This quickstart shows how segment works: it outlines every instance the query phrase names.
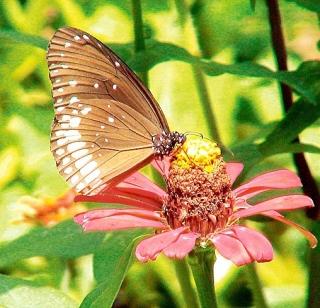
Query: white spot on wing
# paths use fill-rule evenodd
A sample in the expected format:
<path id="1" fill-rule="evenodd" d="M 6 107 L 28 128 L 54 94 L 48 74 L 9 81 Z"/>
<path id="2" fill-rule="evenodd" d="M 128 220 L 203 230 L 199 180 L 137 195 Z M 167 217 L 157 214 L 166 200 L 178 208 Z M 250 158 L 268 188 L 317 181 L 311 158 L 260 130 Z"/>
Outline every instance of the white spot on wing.
<path id="1" fill-rule="evenodd" d="M 61 93 L 65 90 L 63 88 L 59 88 L 57 91 Z"/>
<path id="2" fill-rule="evenodd" d="M 57 145 L 60 146 L 64 145 L 67 141 L 65 138 L 61 138 L 57 140 Z"/>
<path id="3" fill-rule="evenodd" d="M 75 185 L 78 181 L 79 180 L 79 176 L 77 175 L 73 175 L 75 176 L 72 176 L 70 180 L 71 184 Z"/>
<path id="4" fill-rule="evenodd" d="M 66 48 L 71 46 L 71 43 L 70 42 L 66 42 L 65 45 Z"/>
<path id="5" fill-rule="evenodd" d="M 121 64 L 117 61 L 115 61 L 116 68 L 117 67 L 121 66 L 119 65 Z"/>
<path id="6" fill-rule="evenodd" d="M 77 34 L 75 37 L 74 35 L 74 39 L 77 41 L 81 39 L 80 38 Z"/>
<path id="7" fill-rule="evenodd" d="M 95 83 L 94 86 L 94 88 L 99 88 L 99 84 L 97 83 Z"/>
<path id="8" fill-rule="evenodd" d="M 82 110 L 81 111 L 82 114 L 85 115 L 89 113 L 92 109 L 91 107 L 87 107 Z"/>
<path id="9" fill-rule="evenodd" d="M 87 35 L 83 35 L 83 38 L 87 40 L 89 40 L 89 37 Z"/>
<path id="10" fill-rule="evenodd" d="M 89 155 L 88 155 L 82 158 L 75 162 L 75 164 L 76 168 L 80 169 L 84 166 L 91 160 L 92 156 L 91 154 Z"/>
<path id="11" fill-rule="evenodd" d="M 70 123 L 70 127 L 78 127 L 81 121 L 81 118 L 77 117 L 73 117 L 72 119 L 71 117 Z"/>
<path id="12" fill-rule="evenodd" d="M 59 131 L 55 131 L 55 135 L 58 136 L 63 136 L 64 135 L 64 131 L 62 130 L 57 130 Z"/>
<path id="13" fill-rule="evenodd" d="M 72 152 L 76 150 L 80 149 L 85 146 L 86 143 L 84 142 L 75 142 L 73 143 L 72 143 L 67 146 L 67 150 L 70 152 Z"/>
<path id="14" fill-rule="evenodd" d="M 60 98 L 57 100 L 57 103 L 61 103 L 63 100 L 64 99 Z"/>
<path id="15" fill-rule="evenodd" d="M 62 117 L 62 121 L 69 121 L 71 118 L 71 116 L 69 115 L 63 115 Z"/>
<path id="16" fill-rule="evenodd" d="M 77 85 L 77 81 L 75 80 L 70 80 L 69 83 L 70 86 L 76 86 Z"/>
<path id="17" fill-rule="evenodd" d="M 65 174 L 71 174 L 72 172 L 72 167 L 67 167 L 64 171 Z"/>
<path id="18" fill-rule="evenodd" d="M 89 184 L 89 183 L 98 178 L 101 172 L 99 169 L 97 169 L 91 173 L 86 177 L 85 177 L 84 181 L 85 179 L 85 182 Z"/>
<path id="19" fill-rule="evenodd" d="M 70 100 L 70 104 L 76 103 L 81 101 L 75 96 L 72 96 Z"/>
<path id="20" fill-rule="evenodd" d="M 117 85 L 115 84 L 114 83 L 112 87 L 114 91 L 115 90 L 117 89 Z"/>
<path id="21" fill-rule="evenodd" d="M 64 159 L 63 157 L 62 164 L 63 165 L 67 165 L 70 161 L 70 157 L 65 157 Z"/>
<path id="22" fill-rule="evenodd" d="M 82 176 L 87 175 L 94 170 L 97 166 L 97 162 L 96 161 L 92 161 L 90 162 L 86 165 L 80 169 L 80 172 Z"/>
<path id="23" fill-rule="evenodd" d="M 113 117 L 108 117 L 108 121 L 111 123 L 113 123 L 115 121 Z"/>
<path id="24" fill-rule="evenodd" d="M 79 192 L 83 189 L 85 188 L 85 184 L 81 182 L 76 186 L 76 190 Z"/>
<path id="25" fill-rule="evenodd" d="M 57 151 L 56 149 L 56 154 L 59 155 L 60 155 L 64 154 L 65 150 L 61 148 L 60 147 Z"/>
<path id="26" fill-rule="evenodd" d="M 79 150 L 71 154 L 72 157 L 76 159 L 80 158 L 87 154 L 89 151 L 88 149 L 82 149 L 80 150 Z"/>

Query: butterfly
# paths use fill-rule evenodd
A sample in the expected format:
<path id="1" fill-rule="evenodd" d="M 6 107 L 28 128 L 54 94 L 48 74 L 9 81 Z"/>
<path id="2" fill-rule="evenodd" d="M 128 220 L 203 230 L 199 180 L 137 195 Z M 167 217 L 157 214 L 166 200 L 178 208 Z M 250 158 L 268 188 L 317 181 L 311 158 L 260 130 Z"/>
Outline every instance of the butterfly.
<path id="1" fill-rule="evenodd" d="M 70 27 L 58 29 L 48 44 L 47 59 L 54 103 L 55 114 L 51 134 L 51 149 L 59 172 L 76 191 L 82 194 L 91 195 L 97 194 L 107 186 L 120 181 L 134 171 L 149 163 L 155 158 L 162 158 L 169 155 L 175 147 L 182 144 L 185 140 L 185 135 L 174 131 L 170 131 L 165 117 L 159 105 L 150 92 L 130 68 L 110 49 L 101 42 L 86 32 Z"/>

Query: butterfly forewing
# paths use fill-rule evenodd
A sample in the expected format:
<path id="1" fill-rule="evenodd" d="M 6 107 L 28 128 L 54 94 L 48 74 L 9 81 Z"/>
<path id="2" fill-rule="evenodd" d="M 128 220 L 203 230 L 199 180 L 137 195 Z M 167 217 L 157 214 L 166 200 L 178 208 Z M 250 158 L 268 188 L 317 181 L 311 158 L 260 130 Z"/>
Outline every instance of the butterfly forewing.
<path id="1" fill-rule="evenodd" d="M 152 159 L 153 153 L 153 146 L 152 137 L 164 131 L 169 131 L 167 123 L 158 104 L 134 73 L 109 49 L 100 42 L 85 32 L 71 28 L 63 28 L 57 31 L 50 42 L 47 57 L 53 91 L 54 104 L 56 113 L 52 129 L 51 146 L 59 171 L 76 190 L 84 194 L 95 194 L 102 190 L 111 180 L 122 177 Z"/>

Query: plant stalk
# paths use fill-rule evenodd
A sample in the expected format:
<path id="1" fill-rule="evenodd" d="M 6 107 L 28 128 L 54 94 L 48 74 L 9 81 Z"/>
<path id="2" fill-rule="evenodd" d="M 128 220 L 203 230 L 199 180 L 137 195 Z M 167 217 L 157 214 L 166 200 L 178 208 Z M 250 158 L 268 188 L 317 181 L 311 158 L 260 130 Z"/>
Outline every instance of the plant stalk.
<path id="1" fill-rule="evenodd" d="M 132 4 L 133 25 L 134 27 L 134 45 L 135 51 L 136 53 L 142 51 L 146 50 L 144 35 L 142 12 L 141 1 L 139 0 L 131 0 Z M 148 73 L 146 69 L 138 74 L 140 78 L 146 87 L 148 87 Z"/>
<path id="2" fill-rule="evenodd" d="M 310 252 L 309 263 L 309 273 L 308 294 L 308 298 L 307 307 L 310 308 L 317 308 L 319 307 L 320 299 L 320 246 L 318 245 L 314 250 L 313 248 Z M 319 223 L 317 222 L 313 222 L 312 231 L 319 240 L 320 236 L 320 232 Z"/>
<path id="3" fill-rule="evenodd" d="M 174 262 L 176 273 L 181 289 L 182 294 L 186 304 L 186 307 L 191 307 L 198 308 L 199 306 L 198 300 L 190 279 L 190 269 L 188 264 L 185 259 L 181 259 L 183 260 L 175 260 Z"/>
<path id="4" fill-rule="evenodd" d="M 192 66 L 194 78 L 196 82 L 197 89 L 203 112 L 204 116 L 206 120 L 209 131 L 210 136 L 209 137 L 215 141 L 220 145 L 222 145 L 222 143 L 219 132 L 217 127 L 214 109 L 213 104 L 210 97 L 204 74 L 200 68 L 194 63 Z M 200 56 L 203 58 L 211 58 L 211 53 L 210 49 L 207 45 L 208 40 L 205 36 L 203 32 L 201 27 L 202 21 L 201 21 L 205 3 L 203 0 L 196 0 L 191 9 L 191 14 L 194 27 L 200 51 Z"/>
<path id="5" fill-rule="evenodd" d="M 272 47 L 274 52 L 278 70 L 284 71 L 288 71 L 287 62 L 287 56 L 285 42 L 281 22 L 281 18 L 278 0 L 266 0 L 266 4 L 268 9 L 268 16 L 271 35 Z M 306 212 L 308 217 L 314 220 L 320 219 L 320 193 L 315 180 L 313 177 L 305 157 L 303 153 L 297 153 L 293 155 L 294 162 L 303 185 L 303 192 L 314 200 L 315 207 L 306 209 Z M 284 111 L 287 112 L 293 104 L 292 90 L 286 85 L 280 82 L 280 89 Z M 299 138 L 293 141 L 295 142 L 299 142 Z"/>
<path id="6" fill-rule="evenodd" d="M 188 257 L 188 261 L 191 268 L 196 285 L 200 304 L 200 308 L 217 308 L 217 304 L 216 299 L 214 287 L 214 272 L 213 270 L 215 259 L 214 251 L 211 249 L 202 249 L 202 248 L 191 252 Z"/>
<path id="7" fill-rule="evenodd" d="M 209 95 L 208 90 L 206 83 L 204 74 L 198 66 L 194 64 L 192 66 L 194 77 L 196 83 L 197 89 L 201 104 L 205 119 L 206 119 L 207 123 L 207 128 L 208 126 L 210 136 L 209 137 L 219 144 L 221 147 L 222 143 L 218 130 L 215 117 L 212 103 Z"/>
<path id="8" fill-rule="evenodd" d="M 246 270 L 247 278 L 251 287 L 251 288 L 253 295 L 255 307 L 263 308 L 267 308 L 268 306 L 265 299 L 262 289 L 262 287 L 261 282 L 257 273 L 256 266 L 253 262 L 252 264 L 250 264 L 246 265 Z"/>

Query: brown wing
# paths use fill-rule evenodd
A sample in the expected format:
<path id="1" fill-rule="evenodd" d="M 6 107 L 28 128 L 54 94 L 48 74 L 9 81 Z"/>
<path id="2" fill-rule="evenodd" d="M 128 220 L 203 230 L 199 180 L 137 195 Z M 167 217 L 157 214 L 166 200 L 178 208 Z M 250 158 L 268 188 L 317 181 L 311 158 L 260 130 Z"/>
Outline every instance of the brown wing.
<path id="1" fill-rule="evenodd" d="M 168 126 L 160 108 L 150 93 L 133 73 L 113 52 L 87 33 L 71 28 L 62 28 L 57 31 L 50 42 L 47 57 L 53 89 L 54 104 L 56 113 L 52 129 L 51 148 L 57 164 L 58 170 L 77 191 L 84 194 L 96 194 L 111 180 L 123 176 L 152 158 L 153 150 L 152 136 L 168 130 Z"/>

